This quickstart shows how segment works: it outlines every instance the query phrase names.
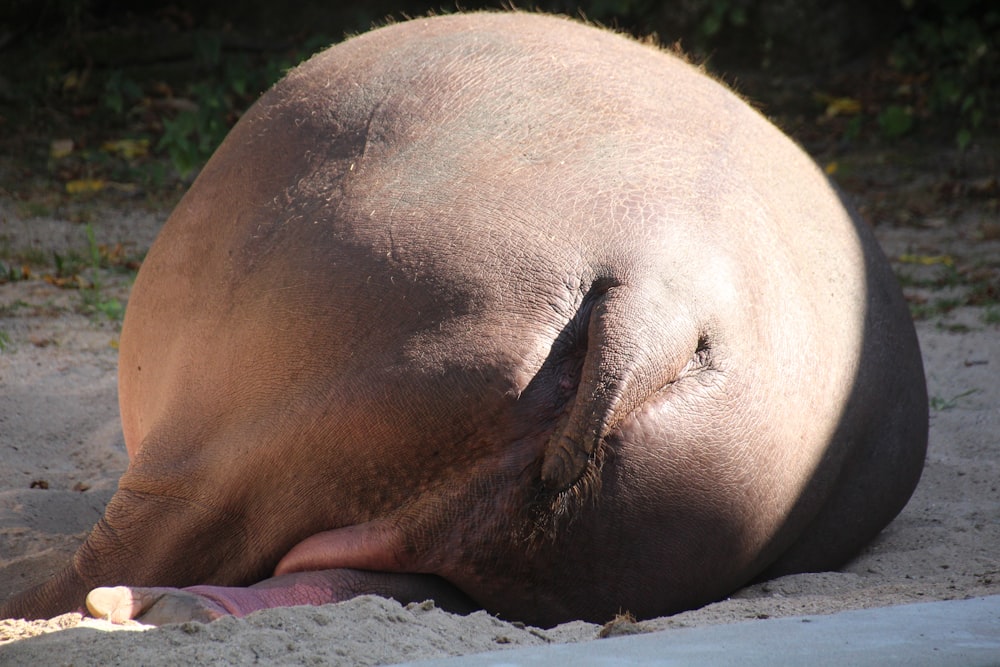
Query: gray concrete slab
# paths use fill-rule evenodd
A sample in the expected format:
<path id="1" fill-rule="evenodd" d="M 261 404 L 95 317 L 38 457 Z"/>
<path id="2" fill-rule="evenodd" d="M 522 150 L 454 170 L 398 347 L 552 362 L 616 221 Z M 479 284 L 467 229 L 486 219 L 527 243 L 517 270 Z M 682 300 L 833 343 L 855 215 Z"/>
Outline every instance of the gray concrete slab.
<path id="1" fill-rule="evenodd" d="M 491 666 L 570 665 L 574 667 L 613 665 L 669 666 L 676 665 L 709 665 L 747 667 L 784 665 L 835 666 L 870 666 L 903 665 L 907 667 L 1000 666 L 1000 595 L 966 600 L 925 603 L 811 616 L 793 617 L 679 629 L 580 643 L 518 649 L 407 664 L 426 666 Z"/>

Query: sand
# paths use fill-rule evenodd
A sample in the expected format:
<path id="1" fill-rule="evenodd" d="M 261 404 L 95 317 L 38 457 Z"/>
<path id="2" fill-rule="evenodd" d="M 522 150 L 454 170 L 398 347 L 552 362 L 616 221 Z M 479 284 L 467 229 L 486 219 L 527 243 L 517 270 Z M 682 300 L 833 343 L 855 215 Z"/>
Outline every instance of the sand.
<path id="1" fill-rule="evenodd" d="M 864 552 L 838 572 L 796 575 L 749 587 L 702 609 L 613 629 L 618 632 L 643 631 L 995 594 L 1000 593 L 1000 334 L 996 305 L 934 313 L 917 323 L 932 404 L 929 454 L 922 481 L 904 511 Z M 118 323 L 82 310 L 81 292 L 48 285 L 36 268 L 34 279 L 0 284 L 0 566 L 0 599 L 43 579 L 62 565 L 103 511 L 127 462 L 118 416 L 115 373 Z M 367 597 L 336 605 L 268 610 L 242 619 L 227 618 L 208 625 L 192 623 L 152 629 L 137 625 L 117 626 L 72 614 L 45 621 L 0 620 L 0 664 L 218 664 L 263 661 L 274 664 L 378 664 L 556 642 L 597 639 L 601 627 L 579 622 L 544 631 L 503 622 L 481 612 L 465 617 L 448 614 L 428 604 L 403 607 L 393 601 Z M 959 268 L 984 262 L 997 289 L 1000 230 L 995 181 L 985 196 L 937 207 L 922 218 L 880 220 L 875 230 L 898 270 L 916 281 L 946 269 L 931 258 L 949 254 Z M 60 210 L 50 217 L 30 217 L 18 201 L 0 191 L 0 240 L 9 258 L 34 247 L 46 253 L 87 252 L 85 228 Z M 147 247 L 167 215 L 124 201 L 94 204 L 88 215 L 99 243 L 125 242 L 135 251 Z M 969 288 L 959 280 L 958 286 L 906 287 L 909 298 L 932 306 Z M 127 299 L 129 275 L 102 272 L 102 299 Z M 864 190 L 861 204 L 877 218 L 890 206 L 868 199 Z"/>

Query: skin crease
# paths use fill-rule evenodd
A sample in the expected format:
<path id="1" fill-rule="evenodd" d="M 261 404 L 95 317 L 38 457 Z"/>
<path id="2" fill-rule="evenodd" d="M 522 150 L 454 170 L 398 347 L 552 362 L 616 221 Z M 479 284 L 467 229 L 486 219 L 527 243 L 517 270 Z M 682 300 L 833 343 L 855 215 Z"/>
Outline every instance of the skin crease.
<path id="1" fill-rule="evenodd" d="M 927 434 L 926 390 L 916 337 L 898 288 L 873 238 L 804 153 L 737 97 L 678 58 L 599 29 L 555 17 L 512 13 L 456 15 L 395 24 L 347 41 L 296 68 L 244 115 L 167 222 L 136 279 L 120 339 L 119 395 L 130 464 L 106 513 L 63 574 L 0 605 L 0 616 L 48 617 L 86 604 L 95 615 L 162 623 L 292 604 L 318 604 L 372 591 L 406 601 L 433 597 L 455 611 L 477 608 L 542 626 L 578 618 L 601 622 L 626 609 L 642 619 L 706 604 L 759 577 L 837 567 L 873 537 L 904 506 L 921 473 Z"/>

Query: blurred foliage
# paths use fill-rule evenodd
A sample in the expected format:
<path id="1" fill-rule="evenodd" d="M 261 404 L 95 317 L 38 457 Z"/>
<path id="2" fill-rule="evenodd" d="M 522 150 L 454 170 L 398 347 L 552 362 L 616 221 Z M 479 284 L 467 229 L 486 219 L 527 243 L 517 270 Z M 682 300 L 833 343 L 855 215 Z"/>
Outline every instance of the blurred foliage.
<path id="1" fill-rule="evenodd" d="M 137 4 L 121 0 L 8 0 L 0 3 L 0 136 L 0 151 L 35 153 L 67 188 L 123 181 L 159 188 L 169 176 L 164 173 L 163 157 L 183 179 L 193 173 L 208 157 L 243 111 L 290 67 L 326 45 L 394 18 L 455 10 L 455 6 L 421 0 L 370 0 L 365 3 L 332 3 L 310 0 L 294 3 L 251 0 L 239 4 L 205 0 L 176 0 Z M 678 0 L 668 3 L 657 0 L 540 0 L 529 6 L 545 11 L 573 15 L 669 43 L 680 42 L 685 50 L 714 70 L 763 71 L 827 77 L 860 59 L 889 70 L 880 99 L 859 109 L 836 112 L 851 118 L 843 131 L 847 138 L 858 135 L 868 117 L 882 137 L 894 139 L 928 127 L 943 127 L 965 148 L 984 129 L 996 130 L 1000 76 L 1000 11 L 993 0 L 846 0 L 838 4 L 814 0 Z M 507 0 L 462 1 L 462 9 L 504 8 Z M 108 141 L 151 147 L 152 151 L 132 152 L 107 150 Z M 69 152 L 50 150 L 57 142 L 67 143 Z"/>
<path id="2" fill-rule="evenodd" d="M 904 0 L 906 24 L 892 43 L 890 59 L 891 66 L 906 77 L 896 96 L 906 101 L 907 107 L 890 106 L 883 113 L 894 117 L 885 120 L 892 132 L 908 130 L 912 123 L 905 123 L 899 110 L 905 109 L 911 117 L 916 115 L 953 126 L 959 146 L 965 149 L 988 117 L 996 118 L 1000 100 L 1000 6 L 993 0 Z"/>

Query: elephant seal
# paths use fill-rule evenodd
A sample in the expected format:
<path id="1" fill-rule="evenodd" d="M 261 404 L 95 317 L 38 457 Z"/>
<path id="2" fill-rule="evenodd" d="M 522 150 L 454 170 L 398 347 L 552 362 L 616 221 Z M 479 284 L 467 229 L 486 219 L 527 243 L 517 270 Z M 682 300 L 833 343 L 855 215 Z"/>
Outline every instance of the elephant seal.
<path id="1" fill-rule="evenodd" d="M 384 27 L 332 47 L 287 74 L 238 121 L 165 225 L 136 278 L 120 338 L 120 406 L 130 465 L 104 515 L 63 573 L 4 604 L 1 615 L 49 616 L 88 605 L 92 613 L 157 622 L 246 613 L 263 607 L 335 601 L 371 591 L 406 601 L 432 597 L 452 609 L 478 608 L 543 627 L 572 619 L 604 621 L 623 610 L 643 619 L 706 604 L 757 578 L 838 567 L 902 509 L 920 477 L 928 434 L 926 389 L 917 339 L 899 288 L 872 235 L 804 152 L 740 99 L 697 69 L 660 49 L 566 19 L 522 13 L 484 13 L 420 19 Z"/>

